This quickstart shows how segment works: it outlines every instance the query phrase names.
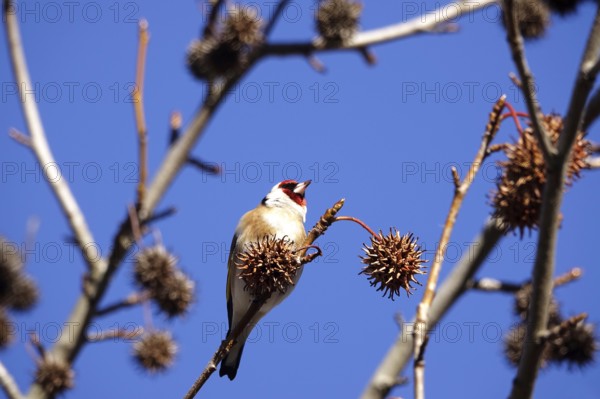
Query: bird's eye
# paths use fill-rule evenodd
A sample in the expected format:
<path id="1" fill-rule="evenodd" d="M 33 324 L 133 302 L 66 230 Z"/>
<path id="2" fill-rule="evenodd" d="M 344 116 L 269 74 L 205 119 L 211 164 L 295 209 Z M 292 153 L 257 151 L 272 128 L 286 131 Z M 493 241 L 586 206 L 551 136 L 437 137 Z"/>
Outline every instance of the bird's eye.
<path id="1" fill-rule="evenodd" d="M 285 189 L 293 190 L 296 188 L 297 184 L 296 182 L 282 182 L 284 183 L 280 184 L 280 188 Z"/>

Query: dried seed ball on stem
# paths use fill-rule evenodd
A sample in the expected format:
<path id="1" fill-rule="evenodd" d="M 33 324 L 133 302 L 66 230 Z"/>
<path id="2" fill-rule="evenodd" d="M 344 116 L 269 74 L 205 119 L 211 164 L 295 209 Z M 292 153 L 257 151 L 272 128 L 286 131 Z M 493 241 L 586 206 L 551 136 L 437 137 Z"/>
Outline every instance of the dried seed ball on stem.
<path id="1" fill-rule="evenodd" d="M 195 284 L 189 277 L 180 270 L 176 270 L 164 280 L 163 285 L 150 290 L 150 294 L 161 311 L 165 313 L 169 318 L 180 316 L 185 314 L 194 300 L 194 292 Z"/>
<path id="2" fill-rule="evenodd" d="M 347 0 L 326 0 L 321 2 L 318 9 L 316 19 L 316 24 L 317 30 L 321 36 L 327 43 L 336 44 L 342 44 L 349 41 L 359 29 L 359 18 L 362 11 L 362 5 L 353 1 Z"/>
<path id="3" fill-rule="evenodd" d="M 157 245 L 142 249 L 137 255 L 135 259 L 134 272 L 134 278 L 137 284 L 146 289 L 154 289 L 163 285 L 166 280 L 172 275 L 177 266 L 177 258 L 166 250 L 163 245 Z"/>
<path id="4" fill-rule="evenodd" d="M 152 331 L 144 334 L 139 341 L 134 344 L 133 349 L 133 356 L 139 366 L 151 373 L 163 371 L 172 365 L 178 348 L 169 331 Z"/>
<path id="5" fill-rule="evenodd" d="M 252 293 L 254 297 L 259 298 L 263 297 L 267 298 L 276 292 L 285 293 L 290 285 L 294 284 L 294 278 L 301 264 L 299 257 L 295 252 L 294 243 L 286 237 L 282 239 L 277 239 L 271 236 L 266 236 L 260 241 L 248 244 L 245 251 L 238 255 L 236 262 L 237 267 L 240 271 L 240 276 L 246 283 L 245 289 Z"/>
<path id="6" fill-rule="evenodd" d="M 38 367 L 35 373 L 35 380 L 40 386 L 44 392 L 50 395 L 56 395 L 74 387 L 74 373 L 69 364 L 58 360 L 50 354 L 46 354 L 38 363 Z"/>
<path id="7" fill-rule="evenodd" d="M 569 368 L 578 367 L 582 368 L 594 362 L 596 353 L 598 349 L 598 343 L 595 337 L 593 324 L 580 322 L 575 324 L 569 324 L 561 334 L 550 341 L 549 346 L 550 357 L 552 361 L 559 363 L 566 363 Z"/>
<path id="8" fill-rule="evenodd" d="M 418 274 L 425 274 L 422 264 L 427 261 L 422 258 L 423 252 L 411 232 L 402 236 L 397 229 L 390 229 L 390 233 L 384 236 L 382 232 L 371 237 L 371 246 L 364 245 L 365 255 L 361 257 L 362 261 L 366 265 L 359 274 L 366 274 L 372 286 L 378 286 L 377 291 L 381 291 L 391 299 L 399 295 L 401 289 L 405 290 L 408 296 L 413 288 L 411 283 L 421 284 L 414 278 Z"/>

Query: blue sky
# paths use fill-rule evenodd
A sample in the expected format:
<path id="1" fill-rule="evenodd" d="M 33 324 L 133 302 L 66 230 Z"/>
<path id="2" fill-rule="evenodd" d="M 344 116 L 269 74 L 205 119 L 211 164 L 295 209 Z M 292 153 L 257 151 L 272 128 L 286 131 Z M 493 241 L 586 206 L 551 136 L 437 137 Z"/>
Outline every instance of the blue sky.
<path id="1" fill-rule="evenodd" d="M 514 69 L 495 7 L 462 18 L 459 33 L 421 36 L 372 48 L 379 62 L 369 67 L 357 53 L 334 53 L 318 56 L 328 71 L 319 75 L 300 57 L 262 60 L 234 90 L 193 152 L 195 156 L 220 164 L 224 174 L 212 177 L 186 167 L 158 207 L 177 206 L 178 214 L 155 225 L 167 246 L 197 283 L 197 302 L 187 317 L 171 323 L 155 313 L 154 326 L 171 329 L 181 348 L 174 367 L 164 374 L 150 377 L 133 365 L 130 342 L 88 344 L 75 364 L 76 386 L 66 397 L 182 397 L 208 360 L 226 332 L 225 282 L 227 250 L 239 216 L 256 205 L 275 183 L 286 178 L 314 179 L 307 192 L 309 229 L 336 199 L 347 198 L 343 214 L 361 218 L 374 229 L 412 231 L 430 251 L 435 248 L 452 195 L 451 165 L 464 174 L 476 151 L 491 107 L 502 92 L 518 110 L 525 110 L 524 101 L 507 76 Z M 188 122 L 206 89 L 185 70 L 185 47 L 197 36 L 204 19 L 203 2 L 23 2 L 18 2 L 23 39 L 40 110 L 53 152 L 83 211 L 103 254 L 107 254 L 114 233 L 135 193 L 137 151 L 130 88 L 134 77 L 138 18 L 148 19 L 151 35 L 147 64 L 145 95 L 151 176 L 165 154 L 170 112 L 180 110 Z M 360 247 L 369 238 L 357 225 L 339 223 L 319 241 L 326 256 L 308 267 L 293 295 L 264 319 L 245 351 L 237 379 L 233 382 L 213 376 L 202 392 L 202 397 L 356 397 L 397 335 L 394 313 L 410 319 L 424 290 L 392 302 L 373 290 L 360 272 Z M 80 289 L 84 263 L 66 241 L 70 231 L 31 153 L 7 137 L 9 127 L 26 131 L 7 56 L 0 60 L 2 87 L 0 121 L 1 233 L 21 246 L 25 241 L 27 220 L 36 216 L 41 225 L 26 268 L 39 282 L 43 299 L 31 313 L 14 317 L 20 337 L 0 356 L 25 391 L 35 370 L 24 336 L 34 330 L 49 344 L 65 329 L 63 324 Z M 511 314 L 512 298 L 502 294 L 467 293 L 432 336 L 427 352 L 426 386 L 429 397 L 506 397 L 515 372 L 503 358 L 499 333 L 505 333 L 516 320 Z M 593 205 L 600 176 L 587 171 L 565 196 L 557 257 L 557 274 L 576 266 L 584 268 L 584 278 L 556 291 L 565 316 L 587 311 L 593 324 L 599 322 L 597 280 L 596 230 L 600 209 Z M 586 3 L 574 18 L 554 19 L 545 39 L 526 45 L 529 61 L 537 79 L 539 99 L 545 111 L 564 112 L 594 9 Z M 498 172 L 493 159 L 487 161 L 468 195 L 454 231 L 442 279 L 468 247 L 490 213 L 488 196 Z M 529 278 L 537 235 L 505 238 L 478 275 L 518 282 Z M 600 397 L 600 367 L 595 365 L 583 371 L 552 368 L 540 374 L 535 397 Z M 361 26 L 366 30 L 407 19 L 436 7 L 436 2 L 379 1 L 366 3 Z M 305 40 L 313 37 L 313 1 L 292 2 L 273 33 L 273 40 Z M 104 303 L 120 299 L 132 291 L 131 257 L 119 270 Z M 145 323 L 141 307 L 98 320 L 94 327 L 105 329 Z M 495 141 L 502 142 L 516 137 L 516 129 L 507 121 Z M 393 391 L 399 396 L 412 397 L 411 385 Z M 7 55 L 5 33 L 1 32 L 0 53 Z M 589 138 L 599 141 L 594 125 Z"/>

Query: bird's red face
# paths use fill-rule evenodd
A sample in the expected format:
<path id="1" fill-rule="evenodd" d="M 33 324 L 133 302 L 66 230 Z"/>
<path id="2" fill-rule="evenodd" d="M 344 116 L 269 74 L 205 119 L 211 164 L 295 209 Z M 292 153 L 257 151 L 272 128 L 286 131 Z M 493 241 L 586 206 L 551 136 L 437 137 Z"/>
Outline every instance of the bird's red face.
<path id="1" fill-rule="evenodd" d="M 296 203 L 301 206 L 306 206 L 305 192 L 306 188 L 311 184 L 311 180 L 300 183 L 294 180 L 283 180 L 278 186 L 290 199 Z"/>

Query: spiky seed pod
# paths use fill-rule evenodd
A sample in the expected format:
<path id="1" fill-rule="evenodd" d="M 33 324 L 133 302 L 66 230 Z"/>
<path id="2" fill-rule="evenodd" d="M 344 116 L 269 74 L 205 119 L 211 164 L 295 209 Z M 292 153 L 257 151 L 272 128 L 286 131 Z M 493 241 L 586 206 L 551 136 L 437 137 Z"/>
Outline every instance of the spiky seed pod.
<path id="1" fill-rule="evenodd" d="M 325 0 L 320 3 L 316 17 L 316 24 L 317 30 L 321 36 L 327 43 L 334 44 L 341 44 L 349 41 L 359 29 L 359 20 L 362 10 L 362 4 L 349 0 Z"/>
<path id="2" fill-rule="evenodd" d="M 542 37 L 550 24 L 550 10 L 547 4 L 541 0 L 514 0 L 514 11 L 516 14 L 516 18 L 519 29 L 524 39 L 536 39 Z M 506 27 L 505 16 L 501 19 Z"/>
<path id="3" fill-rule="evenodd" d="M 194 299 L 194 291 L 195 285 L 193 281 L 180 270 L 176 270 L 172 275 L 165 279 L 163 285 L 150 290 L 151 295 L 160 309 L 170 318 L 185 314 Z"/>
<path id="4" fill-rule="evenodd" d="M 525 338 L 526 334 L 526 326 L 523 324 L 519 324 L 509 330 L 507 334 L 503 337 L 504 353 L 506 358 L 512 366 L 516 366 L 519 364 L 522 352 L 523 342 Z"/>
<path id="5" fill-rule="evenodd" d="M 371 286 L 378 286 L 377 291 L 381 291 L 391 299 L 400 294 L 400 289 L 404 289 L 408 296 L 413 288 L 411 282 L 421 285 L 414 277 L 418 274 L 425 274 L 422 264 L 427 261 L 422 258 L 423 252 L 411 232 L 402 236 L 397 229 L 390 229 L 390 233 L 384 236 L 382 232 L 371 237 L 371 246 L 364 245 L 365 255 L 361 257 L 362 263 L 367 264 L 359 274 L 365 274 L 370 282 Z"/>
<path id="6" fill-rule="evenodd" d="M 266 236 L 262 240 L 248 244 L 243 253 L 237 255 L 236 265 L 239 271 L 239 277 L 245 281 L 245 289 L 249 291 L 254 297 L 268 297 L 276 292 L 285 293 L 290 285 L 294 285 L 294 278 L 301 265 L 300 259 L 294 252 L 294 243 L 286 237 L 282 239 L 277 239 L 272 236 Z"/>
<path id="7" fill-rule="evenodd" d="M 140 340 L 133 345 L 133 355 L 135 360 L 142 368 L 151 373 L 163 371 L 172 365 L 178 348 L 169 331 L 153 331 L 144 334 Z"/>
<path id="8" fill-rule="evenodd" d="M 263 42 L 262 25 L 262 21 L 254 9 L 239 5 L 228 13 L 224 23 L 223 32 L 221 37 L 223 41 L 231 43 L 240 47 L 245 46 L 253 46 Z"/>
<path id="9" fill-rule="evenodd" d="M 4 348 L 10 344 L 14 337 L 14 330 L 11 319 L 5 309 L 0 307 L 0 348 Z"/>
<path id="10" fill-rule="evenodd" d="M 13 310 L 24 311 L 31 309 L 37 302 L 39 298 L 39 291 L 37 285 L 33 279 L 25 275 L 20 275 L 15 280 L 11 288 L 11 294 L 9 298 L 7 298 L 7 303 Z"/>
<path id="11" fill-rule="evenodd" d="M 594 361 L 596 352 L 599 347 L 594 334 L 594 325 L 589 323 L 578 323 L 569 326 L 560 335 L 549 342 L 549 357 L 553 362 L 562 363 L 566 363 L 570 367 L 585 367 Z"/>
<path id="12" fill-rule="evenodd" d="M 492 193 L 492 204 L 494 208 L 494 216 L 500 220 L 506 231 L 519 230 L 521 238 L 527 229 L 531 231 L 538 227 L 539 213 L 541 208 L 543 191 L 546 180 L 546 166 L 544 158 L 530 125 L 520 136 L 517 142 L 506 146 L 504 150 L 507 160 L 498 163 L 502 170 L 502 174 L 498 180 L 496 191 Z M 590 142 L 583 138 L 583 132 L 579 134 L 573 149 L 571 161 L 568 167 L 566 184 L 570 185 L 579 177 L 581 169 L 587 166 L 586 159 L 589 154 Z M 561 116 L 554 114 L 548 114 L 543 117 L 542 122 L 546 131 L 549 135 L 552 143 L 557 143 L 563 126 Z"/>
<path id="13" fill-rule="evenodd" d="M 548 5 L 551 10 L 555 12 L 564 17 L 575 12 L 580 4 L 582 3 L 582 0 L 544 0 Z"/>
<path id="14" fill-rule="evenodd" d="M 173 273 L 176 269 L 177 263 L 177 258 L 166 250 L 165 246 L 159 245 L 142 249 L 136 256 L 134 268 L 134 277 L 137 284 L 144 288 L 152 290 L 165 284 L 165 282 Z"/>
<path id="15" fill-rule="evenodd" d="M 503 339 L 504 351 L 505 356 L 511 365 L 516 367 L 519 364 L 522 353 L 523 345 L 526 338 L 526 326 L 523 322 L 510 329 Z M 550 351 L 548 345 L 546 345 L 541 356 L 541 368 L 547 367 L 550 361 Z"/>
<path id="16" fill-rule="evenodd" d="M 12 287 L 16 279 L 23 268 L 23 263 L 22 258 L 16 247 L 6 240 L 4 237 L 0 236 L 0 304 L 4 303 L 12 293 Z"/>
<path id="17" fill-rule="evenodd" d="M 514 297 L 514 306 L 513 308 L 515 315 L 519 317 L 522 321 L 526 321 L 527 319 L 532 289 L 532 284 L 525 284 L 522 288 L 515 292 Z M 561 318 L 559 311 L 559 307 L 556 300 L 553 296 L 549 305 L 549 324 L 551 325 L 560 324 Z"/>
<path id="18" fill-rule="evenodd" d="M 187 65 L 192 74 L 198 79 L 210 81 L 224 75 L 229 72 L 234 71 L 241 67 L 244 62 L 239 45 L 230 41 L 224 41 L 218 38 L 206 38 L 201 40 L 194 40 L 188 48 L 186 57 Z"/>
<path id="19" fill-rule="evenodd" d="M 46 354 L 38 363 L 38 366 L 35 375 L 35 380 L 46 394 L 53 396 L 72 388 L 74 385 L 74 372 L 69 365 L 56 359 L 51 355 Z"/>

